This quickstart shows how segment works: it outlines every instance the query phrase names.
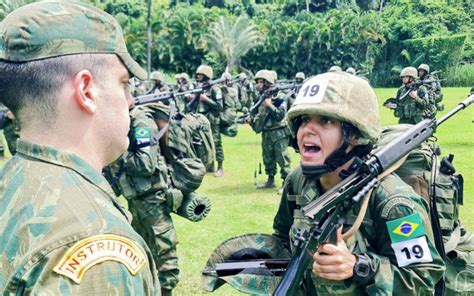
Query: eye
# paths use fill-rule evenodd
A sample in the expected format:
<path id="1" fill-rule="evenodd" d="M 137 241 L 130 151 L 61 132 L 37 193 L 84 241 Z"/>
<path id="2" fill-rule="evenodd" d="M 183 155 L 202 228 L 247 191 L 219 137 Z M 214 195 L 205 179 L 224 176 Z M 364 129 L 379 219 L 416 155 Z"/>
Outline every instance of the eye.
<path id="1" fill-rule="evenodd" d="M 301 124 L 308 123 L 310 121 L 310 117 L 307 115 L 302 115 L 301 117 L 300 115 L 300 120 Z"/>
<path id="2" fill-rule="evenodd" d="M 327 125 L 332 124 L 333 124 L 337 121 L 333 119 L 328 117 L 323 116 L 322 118 L 321 116 L 320 123 L 323 124 Z"/>

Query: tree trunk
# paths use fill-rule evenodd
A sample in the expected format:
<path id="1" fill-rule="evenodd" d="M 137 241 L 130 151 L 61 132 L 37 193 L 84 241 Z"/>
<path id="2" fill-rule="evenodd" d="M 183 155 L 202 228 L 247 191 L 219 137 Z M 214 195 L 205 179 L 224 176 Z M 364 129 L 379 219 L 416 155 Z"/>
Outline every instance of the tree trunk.
<path id="1" fill-rule="evenodd" d="M 152 0 L 147 0 L 147 48 L 147 65 L 148 79 L 150 78 L 151 68 L 151 53 L 152 41 L 151 22 L 151 12 Z"/>

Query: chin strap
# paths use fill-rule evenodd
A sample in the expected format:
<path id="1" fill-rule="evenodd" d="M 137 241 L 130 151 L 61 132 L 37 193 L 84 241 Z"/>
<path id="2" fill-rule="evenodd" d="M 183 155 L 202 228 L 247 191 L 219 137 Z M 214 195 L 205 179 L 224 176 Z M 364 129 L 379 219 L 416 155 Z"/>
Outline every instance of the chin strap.
<path id="1" fill-rule="evenodd" d="M 372 149 L 371 145 L 360 145 L 355 147 L 348 153 L 345 152 L 350 143 L 350 136 L 351 126 L 344 122 L 342 122 L 343 142 L 337 149 L 330 154 L 322 165 L 301 165 L 303 175 L 308 177 L 317 178 L 326 173 L 331 172 L 335 170 L 344 164 L 351 159 L 356 156 L 360 157 L 368 153 Z"/>

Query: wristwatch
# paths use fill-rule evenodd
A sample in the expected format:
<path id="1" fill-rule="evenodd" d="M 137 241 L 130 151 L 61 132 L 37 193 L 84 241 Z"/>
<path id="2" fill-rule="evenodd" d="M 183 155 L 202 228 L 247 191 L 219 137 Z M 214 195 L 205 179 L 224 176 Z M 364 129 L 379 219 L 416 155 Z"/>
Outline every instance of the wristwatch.
<path id="1" fill-rule="evenodd" d="M 361 283 L 367 281 L 371 270 L 370 263 L 370 259 L 364 254 L 354 254 L 356 257 L 356 262 L 354 266 L 353 275 L 353 280 L 357 283 Z"/>

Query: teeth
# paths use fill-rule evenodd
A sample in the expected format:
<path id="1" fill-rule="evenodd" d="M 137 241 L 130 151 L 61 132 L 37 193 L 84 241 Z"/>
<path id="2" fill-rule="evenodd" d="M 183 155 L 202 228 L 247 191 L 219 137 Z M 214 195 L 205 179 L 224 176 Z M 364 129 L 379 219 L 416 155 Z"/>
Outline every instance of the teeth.
<path id="1" fill-rule="evenodd" d="M 305 147 L 314 147 L 317 145 L 311 144 L 304 144 Z"/>

